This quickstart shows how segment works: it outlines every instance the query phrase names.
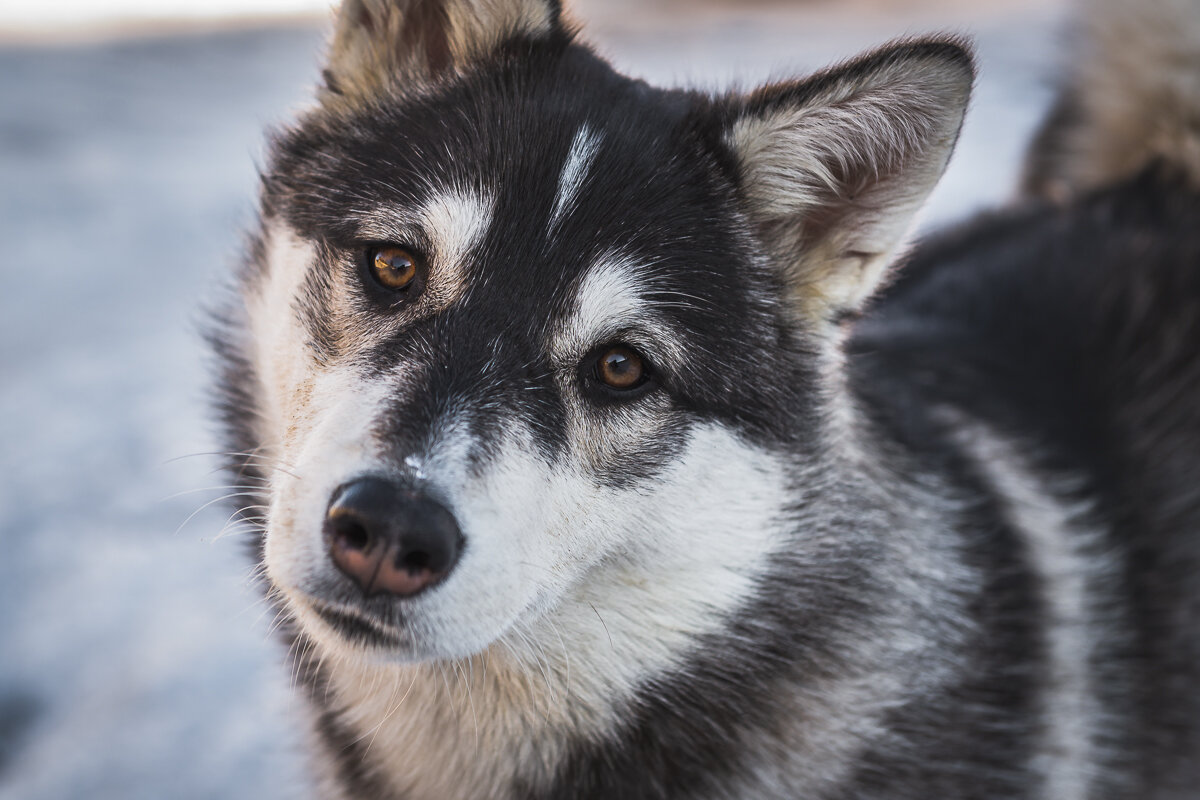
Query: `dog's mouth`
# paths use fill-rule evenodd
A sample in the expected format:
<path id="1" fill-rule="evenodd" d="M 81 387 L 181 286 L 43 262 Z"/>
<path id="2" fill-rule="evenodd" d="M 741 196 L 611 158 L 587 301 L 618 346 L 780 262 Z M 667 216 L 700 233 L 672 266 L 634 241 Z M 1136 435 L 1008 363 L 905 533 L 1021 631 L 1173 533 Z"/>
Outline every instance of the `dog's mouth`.
<path id="1" fill-rule="evenodd" d="M 403 647 L 405 643 L 402 632 L 389 625 L 362 613 L 332 606 L 310 599 L 308 602 L 311 609 L 324 623 L 349 642 L 358 646 L 393 649 Z"/>

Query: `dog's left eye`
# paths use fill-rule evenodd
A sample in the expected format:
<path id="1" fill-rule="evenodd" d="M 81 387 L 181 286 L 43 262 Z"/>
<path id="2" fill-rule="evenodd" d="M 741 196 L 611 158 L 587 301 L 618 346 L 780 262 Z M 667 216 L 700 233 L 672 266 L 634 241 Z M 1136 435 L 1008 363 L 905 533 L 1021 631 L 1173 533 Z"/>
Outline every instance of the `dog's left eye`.
<path id="1" fill-rule="evenodd" d="M 391 291 L 402 291 L 408 289 L 417 278 L 417 261 L 414 255 L 407 250 L 394 246 L 381 246 L 372 248 L 368 252 L 368 267 L 372 277 L 380 286 Z"/>

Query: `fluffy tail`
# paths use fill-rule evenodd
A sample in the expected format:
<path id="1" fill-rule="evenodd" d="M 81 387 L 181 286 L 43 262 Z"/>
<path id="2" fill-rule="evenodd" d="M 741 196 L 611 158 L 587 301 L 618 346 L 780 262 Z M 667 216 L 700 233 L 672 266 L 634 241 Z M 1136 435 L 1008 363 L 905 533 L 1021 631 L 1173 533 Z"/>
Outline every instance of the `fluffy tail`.
<path id="1" fill-rule="evenodd" d="M 1180 174 L 1193 188 L 1200 189 L 1200 0 L 1076 0 L 1075 27 L 1067 50 L 1069 58 L 1059 96 L 1032 145 L 1026 161 L 1023 189 L 1029 194 L 1059 200 L 1130 177 L 1157 162 Z"/>

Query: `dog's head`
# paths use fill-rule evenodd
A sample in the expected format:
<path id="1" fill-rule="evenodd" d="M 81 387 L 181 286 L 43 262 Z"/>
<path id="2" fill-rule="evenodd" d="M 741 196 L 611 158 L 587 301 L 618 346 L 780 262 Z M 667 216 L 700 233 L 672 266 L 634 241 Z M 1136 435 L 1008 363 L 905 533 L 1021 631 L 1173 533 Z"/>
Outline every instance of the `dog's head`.
<path id="1" fill-rule="evenodd" d="M 902 42 L 808 79 L 725 97 L 656 89 L 619 75 L 572 36 L 555 2 L 536 0 L 348 0 L 342 9 L 318 106 L 275 141 L 263 185 L 263 229 L 243 281 L 244 325 L 236 348 L 253 447 L 270 457 L 265 572 L 307 634 L 331 649 L 404 660 L 464 657 L 551 615 L 597 606 L 612 621 L 626 619 L 664 651 L 750 595 L 772 552 L 785 544 L 794 482 L 820 479 L 796 463 L 819 464 L 836 395 L 838 320 L 859 308 L 882 277 L 953 148 L 972 81 L 971 60 L 957 43 L 941 40 Z"/>

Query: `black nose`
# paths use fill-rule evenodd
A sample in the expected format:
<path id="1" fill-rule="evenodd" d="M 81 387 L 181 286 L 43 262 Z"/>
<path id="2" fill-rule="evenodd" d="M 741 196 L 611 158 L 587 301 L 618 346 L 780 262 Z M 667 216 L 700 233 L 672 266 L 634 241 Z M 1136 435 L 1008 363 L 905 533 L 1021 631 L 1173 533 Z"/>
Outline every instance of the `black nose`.
<path id="1" fill-rule="evenodd" d="M 326 515 L 325 530 L 333 562 L 369 596 L 380 593 L 409 597 L 438 582 L 452 570 L 462 548 L 462 534 L 451 512 L 418 489 L 378 477 L 364 477 L 343 485 L 334 492 Z"/>

